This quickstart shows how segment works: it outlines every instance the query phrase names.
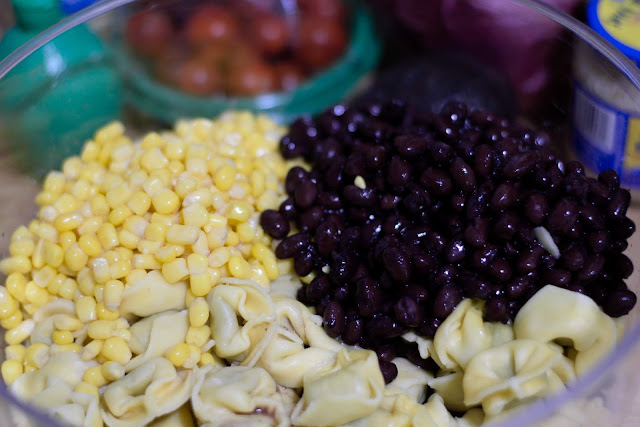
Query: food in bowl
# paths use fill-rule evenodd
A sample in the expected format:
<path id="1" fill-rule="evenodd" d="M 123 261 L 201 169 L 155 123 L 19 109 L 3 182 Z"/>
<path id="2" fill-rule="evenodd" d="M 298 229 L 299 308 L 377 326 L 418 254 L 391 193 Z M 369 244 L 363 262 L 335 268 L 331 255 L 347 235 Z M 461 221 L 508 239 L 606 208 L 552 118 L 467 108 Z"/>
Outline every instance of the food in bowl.
<path id="1" fill-rule="evenodd" d="M 203 96 L 215 94 L 226 94 L 232 96 L 253 96 L 269 92 L 293 90 L 309 77 L 334 63 L 344 53 L 348 40 L 345 6 L 339 0 L 323 1 L 294 1 L 295 10 L 290 10 L 273 1 L 245 2 L 223 1 L 174 6 L 165 10 L 150 9 L 138 12 L 128 19 L 125 30 L 125 39 L 129 48 L 144 60 L 152 74 L 165 83 L 192 95 Z"/>
<path id="2" fill-rule="evenodd" d="M 383 289 L 371 275 L 352 285 L 354 277 L 367 269 L 362 236 L 355 235 L 351 221 L 372 223 L 381 212 L 372 204 L 366 216 L 359 207 L 340 207 L 337 202 L 376 199 L 393 209 L 425 210 L 413 220 L 424 221 L 444 196 L 430 180 L 424 181 L 434 203 L 421 208 L 407 192 L 415 157 L 453 164 L 477 146 L 463 143 L 470 134 L 452 123 L 475 117 L 458 105 L 448 106 L 441 115 L 411 114 L 402 103 L 394 102 L 361 110 L 336 106 L 314 119 L 302 119 L 287 130 L 264 117 L 241 112 L 227 113 L 215 121 L 200 119 L 178 122 L 172 131 L 152 132 L 134 142 L 117 122 L 98 131 L 79 156 L 68 159 L 60 172 L 50 172 L 36 201 L 41 207 L 37 219 L 13 233 L 8 256 L 0 265 L 7 278 L 0 290 L 0 324 L 7 329 L 2 376 L 13 393 L 72 425 L 106 426 L 174 425 L 183 426 L 228 424 L 325 426 L 342 425 L 477 425 L 504 415 L 535 398 L 563 389 L 615 346 L 621 322 L 613 317 L 623 315 L 636 302 L 634 293 L 608 304 L 620 285 L 601 295 L 588 292 L 604 272 L 585 283 L 585 295 L 562 283 L 544 286 L 533 280 L 514 311 L 509 303 L 500 317 L 494 301 L 507 293 L 494 276 L 489 295 L 454 289 L 454 278 L 440 285 L 430 275 L 442 271 L 441 264 L 425 270 L 423 282 L 415 279 L 413 258 L 406 279 L 400 251 L 383 249 L 379 267 L 395 274 Z M 538 139 L 530 130 L 521 145 L 501 143 L 517 128 L 485 112 L 475 113 L 496 128 L 476 132 L 478 141 L 491 134 L 485 145 L 501 147 L 494 160 L 514 145 L 529 153 Z M 546 263 L 564 262 L 565 242 L 546 216 L 539 225 L 547 230 L 531 237 L 542 244 Z M 475 189 L 456 165 L 448 194 L 473 196 Z M 601 200 L 596 211 L 608 215 L 605 223 L 625 224 L 626 200 L 610 211 Z M 349 154 L 373 145 L 393 152 L 362 158 L 361 169 Z M 402 221 L 385 221 L 373 233 L 400 233 Z M 423 329 L 416 300 L 426 307 L 422 319 L 426 322 L 436 309 L 442 315 Z M 611 199 L 619 190 L 611 173 L 602 177 Z M 320 166 L 341 165 L 339 156 L 345 156 L 339 175 L 324 173 Z M 392 197 L 377 197 L 377 186 L 394 188 Z M 619 262 L 620 245 L 601 252 Z M 570 177 L 591 183 L 574 164 Z M 420 138 L 436 151 L 420 152 Z M 427 286 L 446 288 L 447 299 Z M 493 210 L 478 205 L 479 217 Z M 340 224 L 336 233 L 317 232 Z M 358 334 L 344 332 L 353 323 Z M 439 307 L 430 294 L 445 301 Z M 455 211 L 463 202 L 446 206 Z M 560 168 L 555 158 L 547 166 Z M 329 265 L 317 261 L 329 256 Z"/>

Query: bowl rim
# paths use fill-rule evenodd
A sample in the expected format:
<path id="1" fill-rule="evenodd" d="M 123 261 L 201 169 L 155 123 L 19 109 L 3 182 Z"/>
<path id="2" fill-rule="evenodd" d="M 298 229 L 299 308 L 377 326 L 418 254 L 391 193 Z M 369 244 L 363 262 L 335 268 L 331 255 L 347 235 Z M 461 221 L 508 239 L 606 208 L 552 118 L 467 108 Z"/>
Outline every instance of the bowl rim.
<path id="1" fill-rule="evenodd" d="M 568 387 L 567 391 L 545 398 L 539 399 L 507 418 L 490 424 L 496 427 L 510 427 L 524 425 L 530 425 L 543 420 L 553 414 L 564 405 L 580 398 L 608 375 L 613 373 L 616 365 L 624 360 L 640 342 L 640 320 L 630 327 L 616 347 L 584 376 Z M 625 75 L 634 86 L 640 90 L 640 70 L 633 61 L 620 52 L 614 45 L 599 35 L 595 31 L 571 16 L 546 3 L 542 0 L 510 0 L 547 17 L 566 28 L 579 38 L 597 50 L 621 72 Z M 113 10 L 140 0 L 102 0 L 83 10 L 67 17 L 30 40 L 0 61 L 0 79 L 6 76 L 11 70 L 35 51 L 64 32 Z M 20 400 L 7 390 L 6 386 L 0 388 L 0 398 L 6 399 L 8 403 L 17 407 L 43 425 L 54 427 L 64 427 L 59 423 L 41 410 Z M 8 407 L 10 415 L 15 408 Z"/>

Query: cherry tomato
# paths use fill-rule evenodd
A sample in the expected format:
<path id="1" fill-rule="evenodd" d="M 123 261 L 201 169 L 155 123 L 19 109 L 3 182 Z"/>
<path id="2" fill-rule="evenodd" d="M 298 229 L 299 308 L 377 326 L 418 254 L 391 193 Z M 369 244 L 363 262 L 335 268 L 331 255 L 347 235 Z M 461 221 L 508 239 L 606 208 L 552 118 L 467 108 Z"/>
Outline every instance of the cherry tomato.
<path id="1" fill-rule="evenodd" d="M 289 28 L 284 17 L 273 14 L 259 14 L 250 22 L 251 28 L 252 38 L 259 49 L 266 55 L 277 55 L 286 49 L 290 38 Z"/>
<path id="2" fill-rule="evenodd" d="M 299 86 L 304 79 L 304 73 L 298 66 L 293 63 L 289 62 L 284 62 L 274 66 L 275 71 L 278 78 L 279 86 L 283 91 L 289 91 L 294 89 Z"/>
<path id="3" fill-rule="evenodd" d="M 298 0 L 297 3 L 302 13 L 310 16 L 326 18 L 333 18 L 339 20 L 343 20 L 346 15 L 346 9 L 344 3 L 340 0 Z"/>
<path id="4" fill-rule="evenodd" d="M 159 81 L 172 85 L 176 85 L 178 80 L 179 73 L 182 63 L 188 59 L 189 54 L 180 43 L 172 43 L 161 53 L 153 60 L 153 73 Z"/>
<path id="5" fill-rule="evenodd" d="M 198 50 L 196 56 L 201 59 L 201 60 L 217 67 L 221 67 L 226 65 L 229 61 L 232 55 L 231 51 L 231 47 L 229 44 L 220 42 L 221 43 L 213 43 L 208 45 L 202 46 L 202 48 Z"/>
<path id="6" fill-rule="evenodd" d="M 259 62 L 262 61 L 262 57 L 257 51 L 254 46 L 246 42 L 238 40 L 231 44 L 230 48 L 228 64 L 227 64 L 229 68 L 234 68 L 241 67 L 249 63 Z"/>
<path id="7" fill-rule="evenodd" d="M 334 19 L 307 17 L 302 19 L 299 28 L 299 37 L 296 48 L 297 56 L 304 65 L 313 70 L 327 66 L 336 59 L 343 51 L 347 43 L 347 35 L 345 30 L 341 24 Z"/>
<path id="8" fill-rule="evenodd" d="M 226 42 L 235 38 L 239 32 L 239 25 L 235 16 L 219 5 L 205 4 L 195 9 L 191 17 L 186 24 L 186 37 L 190 44 L 194 46 L 199 46 L 210 43 L 223 41 Z"/>
<path id="9" fill-rule="evenodd" d="M 266 63 L 259 61 L 255 61 L 240 65 L 236 65 L 229 70 L 228 81 L 228 92 L 233 95 L 250 96 L 254 96 L 263 93 L 273 91 L 277 87 L 275 74 L 272 68 Z"/>
<path id="10" fill-rule="evenodd" d="M 188 93 L 196 95 L 207 95 L 219 90 L 222 86 L 222 77 L 219 71 L 214 67 L 207 63 L 197 59 L 190 59 L 181 65 L 178 72 L 177 83 L 178 88 Z"/>
<path id="11" fill-rule="evenodd" d="M 155 56 L 161 53 L 170 42 L 174 36 L 174 32 L 170 17 L 165 12 L 158 10 L 150 10 L 137 13 L 129 18 L 127 22 L 125 33 L 129 45 L 138 53 L 147 56 Z"/>
<path id="12" fill-rule="evenodd" d="M 273 12 L 276 4 L 276 0 L 233 0 L 229 1 L 230 5 L 236 13 L 240 16 L 244 18 L 250 18 L 254 15 L 266 12 Z"/>

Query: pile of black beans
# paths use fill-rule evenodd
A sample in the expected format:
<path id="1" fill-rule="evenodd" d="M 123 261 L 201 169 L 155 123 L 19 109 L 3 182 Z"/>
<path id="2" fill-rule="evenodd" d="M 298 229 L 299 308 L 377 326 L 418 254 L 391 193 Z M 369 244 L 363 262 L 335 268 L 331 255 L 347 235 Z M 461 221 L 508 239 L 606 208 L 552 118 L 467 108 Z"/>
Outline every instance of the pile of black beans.
<path id="1" fill-rule="evenodd" d="M 289 196 L 277 210 L 263 212 L 260 225 L 274 238 L 283 239 L 276 248 L 277 258 L 293 258 L 295 271 L 300 277 L 315 272 L 315 278 L 297 294 L 300 301 L 316 308 L 330 336 L 377 351 L 386 381 L 392 380 L 398 372 L 390 360 L 401 355 L 426 368 L 433 368 L 432 361 L 421 360 L 415 347 L 398 338 L 409 329 L 428 339 L 464 297 L 486 300 L 485 315 L 487 321 L 508 322 L 541 287 L 551 284 L 590 296 L 612 317 L 624 316 L 636 304 L 636 297 L 623 282 L 633 271 L 632 261 L 622 253 L 636 226 L 626 215 L 631 193 L 621 187 L 616 171 L 606 170 L 596 178 L 587 177 L 580 162 L 559 160 L 550 148 L 549 136 L 481 110 L 471 111 L 462 103 L 448 103 L 439 114 L 414 112 L 399 99 L 358 109 L 338 105 L 313 118 L 298 118 L 281 141 L 280 150 L 285 158 L 302 157 L 312 165 L 311 172 L 295 166 L 287 173 L 286 190 Z M 561 253 L 557 260 L 534 236 L 534 227 L 546 227 Z"/>

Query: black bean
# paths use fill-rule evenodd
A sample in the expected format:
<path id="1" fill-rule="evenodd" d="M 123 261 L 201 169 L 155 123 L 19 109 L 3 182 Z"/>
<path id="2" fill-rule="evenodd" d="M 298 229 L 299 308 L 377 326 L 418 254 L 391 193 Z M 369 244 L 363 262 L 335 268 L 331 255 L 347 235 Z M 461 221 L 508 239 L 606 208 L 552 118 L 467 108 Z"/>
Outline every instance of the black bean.
<path id="1" fill-rule="evenodd" d="M 317 197 L 317 203 L 328 209 L 336 210 L 342 208 L 342 201 L 339 195 L 335 193 L 329 192 L 320 192 Z"/>
<path id="2" fill-rule="evenodd" d="M 299 288 L 298 289 L 296 293 L 296 299 L 302 303 L 308 306 L 313 305 L 314 301 L 311 300 L 307 298 L 306 293 L 306 287 L 303 286 Z"/>
<path id="3" fill-rule="evenodd" d="M 315 232 L 315 242 L 318 248 L 318 251 L 321 256 L 327 256 L 334 250 L 335 250 L 339 242 L 339 230 L 336 224 L 331 221 L 325 221 L 318 225 Z"/>
<path id="4" fill-rule="evenodd" d="M 572 271 L 577 271 L 583 268 L 585 263 L 585 253 L 583 248 L 579 246 L 575 245 L 569 248 L 568 250 L 561 252 L 561 258 L 562 264 L 567 270 Z"/>
<path id="5" fill-rule="evenodd" d="M 635 223 L 628 217 L 624 217 L 624 218 L 613 225 L 613 232 L 615 236 L 621 239 L 627 239 L 635 233 L 636 229 Z"/>
<path id="6" fill-rule="evenodd" d="M 438 285 L 443 285 L 447 283 L 451 283 L 457 275 L 457 266 L 450 264 L 441 266 L 437 269 L 433 279 L 434 283 Z"/>
<path id="7" fill-rule="evenodd" d="M 431 160 L 436 164 L 440 166 L 444 166 L 448 165 L 451 160 L 453 156 L 453 150 L 448 144 L 441 142 L 437 141 L 429 145 L 428 149 L 430 156 Z"/>
<path id="8" fill-rule="evenodd" d="M 340 161 L 336 161 L 331 163 L 326 172 L 324 178 L 324 182 L 328 190 L 336 191 L 340 189 L 343 180 L 343 176 L 344 162 Z"/>
<path id="9" fill-rule="evenodd" d="M 517 230 L 519 226 L 519 217 L 516 213 L 512 211 L 508 211 L 501 215 L 498 220 L 495 224 L 493 229 L 495 236 L 499 239 L 507 241 L 512 239 Z"/>
<path id="10" fill-rule="evenodd" d="M 426 303 L 429 295 L 428 291 L 424 287 L 417 284 L 409 284 L 403 289 L 402 294 L 409 297 L 414 300 L 419 304 L 422 305 Z"/>
<path id="11" fill-rule="evenodd" d="M 358 319 L 350 321 L 346 324 L 344 330 L 342 334 L 342 339 L 344 343 L 350 345 L 354 345 L 358 343 L 364 331 L 364 323 L 362 319 Z"/>
<path id="12" fill-rule="evenodd" d="M 604 312 L 611 317 L 620 317 L 628 314 L 635 305 L 637 301 L 636 294 L 629 290 L 619 290 L 613 292 L 607 297 L 603 307 Z"/>
<path id="13" fill-rule="evenodd" d="M 507 300 L 503 297 L 499 296 L 493 296 L 488 299 L 485 306 L 484 315 L 485 320 L 491 322 L 501 322 L 506 323 L 508 314 L 508 304 Z"/>
<path id="14" fill-rule="evenodd" d="M 407 281 L 411 274 L 411 267 L 410 262 L 405 253 L 400 248 L 387 248 L 383 254 L 383 261 L 386 269 L 394 280 L 401 281 Z"/>
<path id="15" fill-rule="evenodd" d="M 587 295 L 587 291 L 584 286 L 578 283 L 572 283 L 567 286 L 568 291 L 569 290 L 575 292 L 580 293 L 584 295 Z"/>
<path id="16" fill-rule="evenodd" d="M 288 221 L 277 211 L 269 209 L 263 212 L 260 217 L 260 225 L 268 235 L 276 239 L 282 239 L 288 234 L 290 230 L 290 226 Z"/>
<path id="17" fill-rule="evenodd" d="M 331 255 L 330 270 L 329 276 L 337 283 L 346 283 L 355 274 L 357 267 L 357 260 L 356 256 L 348 252 L 333 251 Z"/>
<path id="18" fill-rule="evenodd" d="M 442 321 L 441 319 L 431 317 L 426 319 L 418 328 L 418 333 L 422 336 L 428 339 L 432 339 L 436 332 Z"/>
<path id="19" fill-rule="evenodd" d="M 411 167 L 409 163 L 398 156 L 393 156 L 387 168 L 387 180 L 390 185 L 395 186 L 403 186 L 408 184 L 411 179 Z"/>
<path id="20" fill-rule="evenodd" d="M 589 190 L 588 199 L 590 202 L 600 206 L 607 204 L 611 195 L 611 191 L 609 187 L 605 184 L 595 180 L 589 181 Z"/>
<path id="21" fill-rule="evenodd" d="M 401 199 L 397 196 L 393 194 L 384 194 L 380 199 L 380 208 L 384 211 L 388 211 L 394 209 Z"/>
<path id="22" fill-rule="evenodd" d="M 343 285 L 334 289 L 332 295 L 332 299 L 342 302 L 348 299 L 350 295 L 350 289 L 347 285 Z"/>
<path id="23" fill-rule="evenodd" d="M 525 276 L 513 279 L 506 285 L 505 289 L 505 293 L 508 298 L 513 299 L 518 299 L 522 298 L 530 287 L 531 283 L 530 279 Z"/>
<path id="24" fill-rule="evenodd" d="M 614 240 L 611 244 L 611 249 L 620 252 L 624 252 L 628 247 L 628 242 L 625 240 Z"/>
<path id="25" fill-rule="evenodd" d="M 544 253 L 544 249 L 540 247 L 535 247 L 525 252 L 520 255 L 515 264 L 517 271 L 523 273 L 528 273 L 534 270 L 538 267 L 540 260 Z"/>
<path id="26" fill-rule="evenodd" d="M 503 258 L 495 257 L 489 266 L 489 274 L 498 282 L 505 282 L 509 280 L 512 276 L 512 272 L 510 264 Z"/>
<path id="27" fill-rule="evenodd" d="M 330 337 L 335 338 L 339 337 L 345 329 L 345 317 L 342 305 L 336 301 L 332 301 L 325 307 L 323 318 L 323 325 L 326 332 Z"/>
<path id="28" fill-rule="evenodd" d="M 390 362 L 397 357 L 397 349 L 396 345 L 389 343 L 384 343 L 379 346 L 376 350 L 376 355 L 377 353 L 378 360 L 383 361 Z"/>
<path id="29" fill-rule="evenodd" d="M 306 295 L 309 300 L 316 301 L 323 297 L 329 292 L 331 288 L 331 284 L 329 278 L 326 274 L 321 273 L 314 278 L 306 287 Z"/>
<path id="30" fill-rule="evenodd" d="M 372 279 L 368 278 L 363 278 L 358 280 L 356 286 L 356 303 L 359 314 L 364 317 L 370 317 L 379 312 L 381 308 L 383 296 L 378 284 Z"/>
<path id="31" fill-rule="evenodd" d="M 505 210 L 509 208 L 516 201 L 517 197 L 516 190 L 513 184 L 509 182 L 504 182 L 497 187 L 491 199 L 491 205 L 494 210 L 499 211 Z"/>
<path id="32" fill-rule="evenodd" d="M 472 168 L 462 159 L 455 159 L 452 163 L 449 169 L 453 180 L 464 192 L 471 192 L 475 188 L 476 182 L 475 175 Z"/>
<path id="33" fill-rule="evenodd" d="M 379 360 L 379 366 L 386 385 L 390 383 L 398 376 L 398 371 L 397 367 L 394 363 L 386 361 Z"/>
<path id="34" fill-rule="evenodd" d="M 297 216 L 297 210 L 293 198 L 289 197 L 281 203 L 279 209 L 279 213 L 288 221 L 294 221 Z"/>
<path id="35" fill-rule="evenodd" d="M 577 175 L 573 174 L 575 175 L 570 175 L 565 178 L 562 183 L 562 191 L 576 200 L 583 202 L 587 199 L 587 195 L 589 192 L 589 185 L 586 178 L 581 175 Z"/>
<path id="36" fill-rule="evenodd" d="M 474 166 L 474 170 L 477 176 L 484 178 L 488 177 L 491 173 L 493 168 L 493 154 L 489 145 L 485 144 L 481 144 L 475 148 Z"/>
<path id="37" fill-rule="evenodd" d="M 570 175 L 574 174 L 581 175 L 585 175 L 585 170 L 583 165 L 579 161 L 573 160 L 574 161 L 570 161 L 565 164 L 565 169 L 566 173 Z"/>
<path id="38" fill-rule="evenodd" d="M 301 183 L 308 180 L 308 173 L 303 167 L 297 166 L 290 169 L 287 174 L 285 181 L 285 186 L 287 193 L 291 196 L 293 196 L 296 189 Z"/>
<path id="39" fill-rule="evenodd" d="M 616 171 L 608 169 L 601 172 L 598 176 L 598 181 L 606 185 L 610 188 L 614 189 L 619 187 L 620 185 L 619 177 Z"/>
<path id="40" fill-rule="evenodd" d="M 543 275 L 543 279 L 549 284 L 560 287 L 564 287 L 570 283 L 571 279 L 571 274 L 569 271 L 557 268 L 555 268 L 545 272 Z"/>
<path id="41" fill-rule="evenodd" d="M 479 277 L 474 275 L 470 275 L 470 276 L 460 280 L 461 285 L 465 296 L 471 298 L 487 299 L 491 292 L 489 282 Z"/>
<path id="42" fill-rule="evenodd" d="M 417 327 L 422 322 L 424 315 L 424 311 L 415 300 L 406 296 L 399 299 L 394 305 L 394 314 L 398 322 L 408 327 Z"/>
<path id="43" fill-rule="evenodd" d="M 551 231 L 568 232 L 573 227 L 579 216 L 579 209 L 575 202 L 567 198 L 562 198 L 551 211 L 548 219 L 548 223 Z"/>
<path id="44" fill-rule="evenodd" d="M 455 194 L 453 195 L 452 195 L 450 201 L 451 199 L 450 207 L 451 205 L 451 210 L 457 213 L 460 213 L 464 211 L 465 205 L 466 200 L 464 196 L 459 194 Z"/>
<path id="45" fill-rule="evenodd" d="M 549 210 L 548 202 L 546 197 L 542 194 L 538 193 L 534 193 L 527 198 L 524 204 L 523 208 L 523 212 L 526 217 L 535 225 L 541 225 L 548 214 Z"/>
<path id="46" fill-rule="evenodd" d="M 504 164 L 514 157 L 519 151 L 519 145 L 514 139 L 510 138 L 506 138 L 502 135 L 502 139 L 495 144 L 495 149 L 497 153 L 498 157 Z M 498 130 L 502 134 L 504 130 Z"/>
<path id="47" fill-rule="evenodd" d="M 313 206 L 301 214 L 298 221 L 300 231 L 313 233 L 323 220 L 324 210 L 319 206 Z"/>
<path id="48" fill-rule="evenodd" d="M 324 168 L 328 167 L 334 159 L 338 156 L 342 154 L 342 147 L 340 143 L 332 138 L 330 138 L 323 141 L 318 141 L 313 148 L 313 152 L 314 166 Z"/>
<path id="49" fill-rule="evenodd" d="M 445 284 L 438 293 L 433 304 L 433 312 L 437 318 L 446 318 L 455 308 L 462 299 L 463 294 L 460 288 L 452 284 Z"/>
<path id="50" fill-rule="evenodd" d="M 593 231 L 595 232 L 588 233 L 586 237 L 588 243 L 590 247 L 595 253 L 599 253 L 603 252 L 609 248 L 609 233 L 606 231 Z"/>
<path id="51" fill-rule="evenodd" d="M 307 275 L 313 271 L 315 259 L 311 251 L 305 251 L 298 254 L 294 257 L 294 270 L 298 276 L 303 277 Z"/>
<path id="52" fill-rule="evenodd" d="M 620 278 L 626 279 L 630 277 L 633 272 L 634 268 L 633 263 L 627 255 L 618 253 L 612 256 L 611 262 L 612 264 L 612 269 Z"/>
<path id="53" fill-rule="evenodd" d="M 353 179 L 358 176 L 362 176 L 365 175 L 365 169 L 363 156 L 359 153 L 352 153 L 347 159 L 344 166 L 344 174 L 351 179 Z"/>
<path id="54" fill-rule="evenodd" d="M 390 317 L 386 315 L 375 315 L 372 319 L 368 320 L 367 324 L 369 333 L 373 336 L 379 338 L 383 339 L 387 339 L 396 337 L 400 336 L 403 332 L 403 328 L 396 322 Z"/>
<path id="55" fill-rule="evenodd" d="M 605 222 L 605 217 L 595 206 L 591 205 L 581 206 L 580 214 L 581 222 L 587 227 L 591 229 L 597 230 L 601 230 L 606 227 Z"/>
<path id="56" fill-rule="evenodd" d="M 528 152 L 516 154 L 507 163 L 503 171 L 504 175 L 508 178 L 514 178 L 519 179 L 531 172 L 535 166 L 538 160 L 538 154 L 534 151 L 528 151 Z"/>
<path id="57" fill-rule="evenodd" d="M 427 151 L 429 143 L 427 139 L 422 136 L 402 135 L 394 138 L 394 146 L 397 152 L 402 156 L 409 159 L 420 157 Z"/>
<path id="58" fill-rule="evenodd" d="M 611 199 L 606 209 L 606 213 L 609 218 L 620 219 L 624 218 L 630 203 L 630 193 L 628 190 L 619 188 L 612 192 Z"/>
<path id="59" fill-rule="evenodd" d="M 461 261 L 465 258 L 466 252 L 466 248 L 464 242 L 460 239 L 452 239 L 448 244 L 445 249 L 445 257 L 449 263 L 456 263 Z"/>
<path id="60" fill-rule="evenodd" d="M 482 270 L 487 269 L 492 261 L 498 253 L 498 249 L 496 245 L 488 244 L 486 246 L 473 252 L 471 260 L 471 264 L 474 268 L 478 270 Z"/>
<path id="61" fill-rule="evenodd" d="M 368 145 L 366 149 L 363 154 L 364 154 L 365 165 L 367 169 L 372 170 L 376 170 L 384 166 L 387 158 L 387 154 L 386 150 L 383 146 L 377 145 Z"/>
<path id="62" fill-rule="evenodd" d="M 441 169 L 431 168 L 425 169 L 420 178 L 421 185 L 423 186 L 433 194 L 439 196 L 443 196 L 447 195 L 452 191 L 453 187 L 451 180 L 447 173 Z"/>
<path id="63" fill-rule="evenodd" d="M 285 238 L 276 248 L 275 254 L 277 258 L 282 259 L 290 258 L 297 254 L 300 251 L 307 247 L 309 243 L 309 236 L 304 233 L 298 233 Z"/>
<path id="64" fill-rule="evenodd" d="M 355 185 L 347 185 L 344 189 L 343 195 L 346 201 L 356 206 L 361 207 L 372 207 L 376 204 L 377 200 L 376 193 L 374 189 L 370 187 L 362 188 Z"/>
<path id="65" fill-rule="evenodd" d="M 294 197 L 295 202 L 297 206 L 303 209 L 308 208 L 313 205 L 316 199 L 318 193 L 316 184 L 309 180 L 310 181 L 304 181 L 297 186 L 295 190 Z"/>
<path id="66" fill-rule="evenodd" d="M 594 279 L 600 276 L 602 272 L 605 262 L 605 257 L 600 254 L 595 254 L 587 256 L 584 267 L 578 272 L 576 278 L 580 281 L 586 281 Z"/>
<path id="67" fill-rule="evenodd" d="M 281 139 L 280 144 L 280 152 L 284 158 L 289 159 L 299 157 L 304 155 L 308 150 L 308 146 L 306 141 L 299 139 L 295 139 L 288 135 L 286 135 Z"/>

